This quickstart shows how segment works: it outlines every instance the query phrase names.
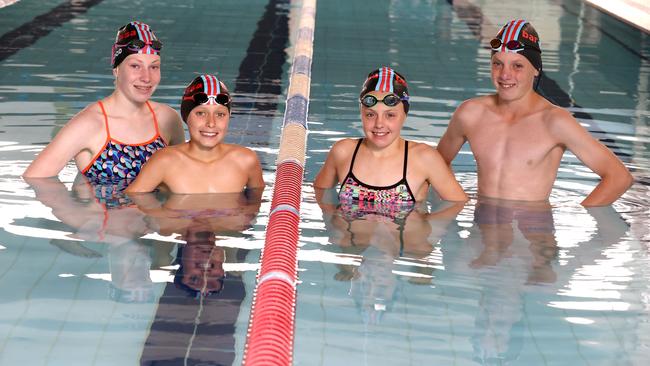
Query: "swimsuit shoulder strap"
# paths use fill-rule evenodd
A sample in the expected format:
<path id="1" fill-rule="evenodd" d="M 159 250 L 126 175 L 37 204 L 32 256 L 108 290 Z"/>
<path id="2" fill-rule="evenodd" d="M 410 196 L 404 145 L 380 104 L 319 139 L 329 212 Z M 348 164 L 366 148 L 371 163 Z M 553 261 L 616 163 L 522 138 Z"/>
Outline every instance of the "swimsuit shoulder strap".
<path id="1" fill-rule="evenodd" d="M 348 170 L 348 175 L 351 173 L 353 168 L 357 153 L 363 140 L 363 138 L 359 139 L 355 148 L 350 165 L 349 172 Z"/>
<path id="2" fill-rule="evenodd" d="M 104 118 L 105 125 L 107 136 L 107 141 L 110 140 L 110 134 L 109 130 L 108 117 L 104 106 L 102 102 L 103 101 L 98 101 L 98 104 L 100 108 Z"/>
<path id="3" fill-rule="evenodd" d="M 408 145 L 409 141 L 407 140 L 405 140 L 405 151 L 404 155 L 403 172 L 403 178 L 406 182 L 407 165 L 408 159 Z"/>
<path id="4" fill-rule="evenodd" d="M 152 106 L 150 105 L 149 101 L 144 102 L 147 106 L 152 115 L 154 123 L 155 131 L 156 131 L 156 135 L 161 137 L 162 139 L 162 136 L 159 129 L 159 124 L 155 113 Z"/>

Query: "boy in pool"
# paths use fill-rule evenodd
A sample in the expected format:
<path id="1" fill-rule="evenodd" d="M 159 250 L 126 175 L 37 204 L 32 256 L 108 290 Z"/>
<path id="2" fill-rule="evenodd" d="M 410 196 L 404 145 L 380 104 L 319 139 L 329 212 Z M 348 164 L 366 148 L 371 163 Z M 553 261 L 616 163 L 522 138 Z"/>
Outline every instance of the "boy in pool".
<path id="1" fill-rule="evenodd" d="M 362 88 L 359 99 L 362 124 L 365 137 L 361 139 L 343 139 L 334 144 L 314 182 L 314 187 L 326 189 L 340 183 L 339 199 L 344 200 L 356 200 L 376 203 L 407 204 L 426 199 L 430 186 L 436 191 L 442 200 L 463 202 L 467 200 L 467 196 L 438 152 L 429 145 L 406 140 L 401 137 L 401 130 L 405 122 L 409 108 L 408 86 L 405 78 L 389 67 L 382 67 L 369 74 Z"/>
<path id="2" fill-rule="evenodd" d="M 583 206 L 609 205 L 621 196 L 632 184 L 633 178 L 621 161 L 608 149 L 588 133 L 568 111 L 553 105 L 534 91 L 535 78 L 541 77 L 542 67 L 541 53 L 538 34 L 529 22 L 522 20 L 514 20 L 507 23 L 490 43 L 492 57 L 491 76 L 497 93 L 468 100 L 459 106 L 452 117 L 447 130 L 439 142 L 437 149 L 449 165 L 465 142 L 469 142 L 477 163 L 479 196 L 510 200 L 539 201 L 548 200 L 563 153 L 568 149 L 589 168 L 600 176 L 601 180 L 594 190 L 581 202 Z"/>
<path id="3" fill-rule="evenodd" d="M 262 189 L 265 185 L 262 175 L 261 165 L 255 152 L 245 147 L 223 142 L 226 134 L 230 118 L 231 98 L 226 85 L 213 75 L 204 74 L 195 78 L 185 90 L 181 103 L 181 117 L 187 124 L 191 140 L 182 144 L 166 148 L 151 157 L 135 181 L 127 188 L 126 192 L 150 192 L 158 187 L 174 193 L 213 193 L 242 192 L 245 188 Z"/>

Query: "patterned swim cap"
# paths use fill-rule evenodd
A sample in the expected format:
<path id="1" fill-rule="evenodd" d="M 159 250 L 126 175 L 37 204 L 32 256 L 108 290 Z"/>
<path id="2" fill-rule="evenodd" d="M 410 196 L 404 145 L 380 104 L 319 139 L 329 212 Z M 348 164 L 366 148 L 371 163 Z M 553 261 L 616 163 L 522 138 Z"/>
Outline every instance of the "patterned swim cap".
<path id="1" fill-rule="evenodd" d="M 542 70 L 542 64 L 540 43 L 538 34 L 532 24 L 522 19 L 512 20 L 504 25 L 495 38 L 489 43 L 493 54 L 497 52 L 509 52 L 518 53 L 528 59 L 535 69 Z"/>
<path id="2" fill-rule="evenodd" d="M 192 109 L 201 104 L 220 104 L 226 106 L 230 112 L 231 104 L 231 97 L 226 85 L 215 76 L 208 74 L 202 74 L 194 79 L 186 88 L 181 101 L 181 114 L 183 121 L 187 122 L 187 119 Z"/>
<path id="3" fill-rule="evenodd" d="M 159 55 L 163 44 L 161 43 L 147 24 L 137 21 L 133 21 L 122 27 L 118 30 L 114 44 L 112 48 L 112 56 L 111 58 L 112 68 L 116 68 L 126 57 L 132 54 L 150 54 Z"/>
<path id="4" fill-rule="evenodd" d="M 384 66 L 371 72 L 364 83 L 360 95 L 362 97 L 372 91 L 395 93 L 394 94 L 401 98 L 405 113 L 408 113 L 409 107 L 409 103 L 408 86 L 405 78 L 400 74 L 391 68 L 386 66 Z"/>

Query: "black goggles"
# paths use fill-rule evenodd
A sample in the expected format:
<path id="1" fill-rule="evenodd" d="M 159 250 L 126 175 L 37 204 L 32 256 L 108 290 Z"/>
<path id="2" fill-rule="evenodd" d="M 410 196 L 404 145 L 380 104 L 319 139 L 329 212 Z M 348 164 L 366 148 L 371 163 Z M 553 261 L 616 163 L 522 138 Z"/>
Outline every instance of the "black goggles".
<path id="1" fill-rule="evenodd" d="M 527 45 L 517 40 L 510 40 L 504 44 L 501 39 L 495 38 L 490 41 L 490 46 L 493 51 L 499 51 L 499 47 L 500 48 L 505 45 L 505 48 L 512 51 L 520 51 L 527 48 L 542 52 L 538 48 L 532 45 Z"/>
<path id="2" fill-rule="evenodd" d="M 136 39 L 131 41 L 126 44 L 118 44 L 117 47 L 127 47 L 131 51 L 137 52 L 143 49 L 148 46 L 157 52 L 160 52 L 162 48 L 162 43 L 158 40 L 154 40 L 150 42 L 145 42 L 139 39 Z"/>
<path id="3" fill-rule="evenodd" d="M 189 97 L 184 97 L 184 100 L 193 100 L 197 104 L 206 104 L 212 99 L 215 103 L 223 105 L 229 107 L 231 100 L 230 95 L 222 93 L 215 95 L 209 95 L 205 93 L 201 92 L 193 95 Z"/>
<path id="4" fill-rule="evenodd" d="M 387 106 L 393 107 L 397 105 L 403 101 L 408 101 L 408 96 L 404 97 L 400 97 L 395 94 L 387 94 L 381 101 Z M 368 94 L 360 98 L 360 103 L 366 107 L 372 107 L 377 104 L 379 100 L 374 95 Z"/>

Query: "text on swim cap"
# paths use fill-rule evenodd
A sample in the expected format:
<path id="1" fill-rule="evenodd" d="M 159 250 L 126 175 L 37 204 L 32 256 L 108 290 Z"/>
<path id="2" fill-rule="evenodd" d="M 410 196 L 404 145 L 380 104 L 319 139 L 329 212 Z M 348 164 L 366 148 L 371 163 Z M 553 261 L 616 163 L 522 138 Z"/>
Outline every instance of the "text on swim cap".
<path id="1" fill-rule="evenodd" d="M 202 89 L 203 87 L 203 85 L 199 83 L 198 84 L 192 85 L 187 87 L 185 93 L 188 94 L 198 89 Z"/>
<path id="2" fill-rule="evenodd" d="M 130 30 L 132 31 L 125 32 L 120 34 L 118 38 L 120 41 L 126 38 L 130 38 L 131 37 L 137 36 L 137 32 L 134 30 Z"/>
<path id="3" fill-rule="evenodd" d="M 522 37 L 527 39 L 534 43 L 537 43 L 539 38 L 531 34 L 524 30 L 522 32 Z"/>

